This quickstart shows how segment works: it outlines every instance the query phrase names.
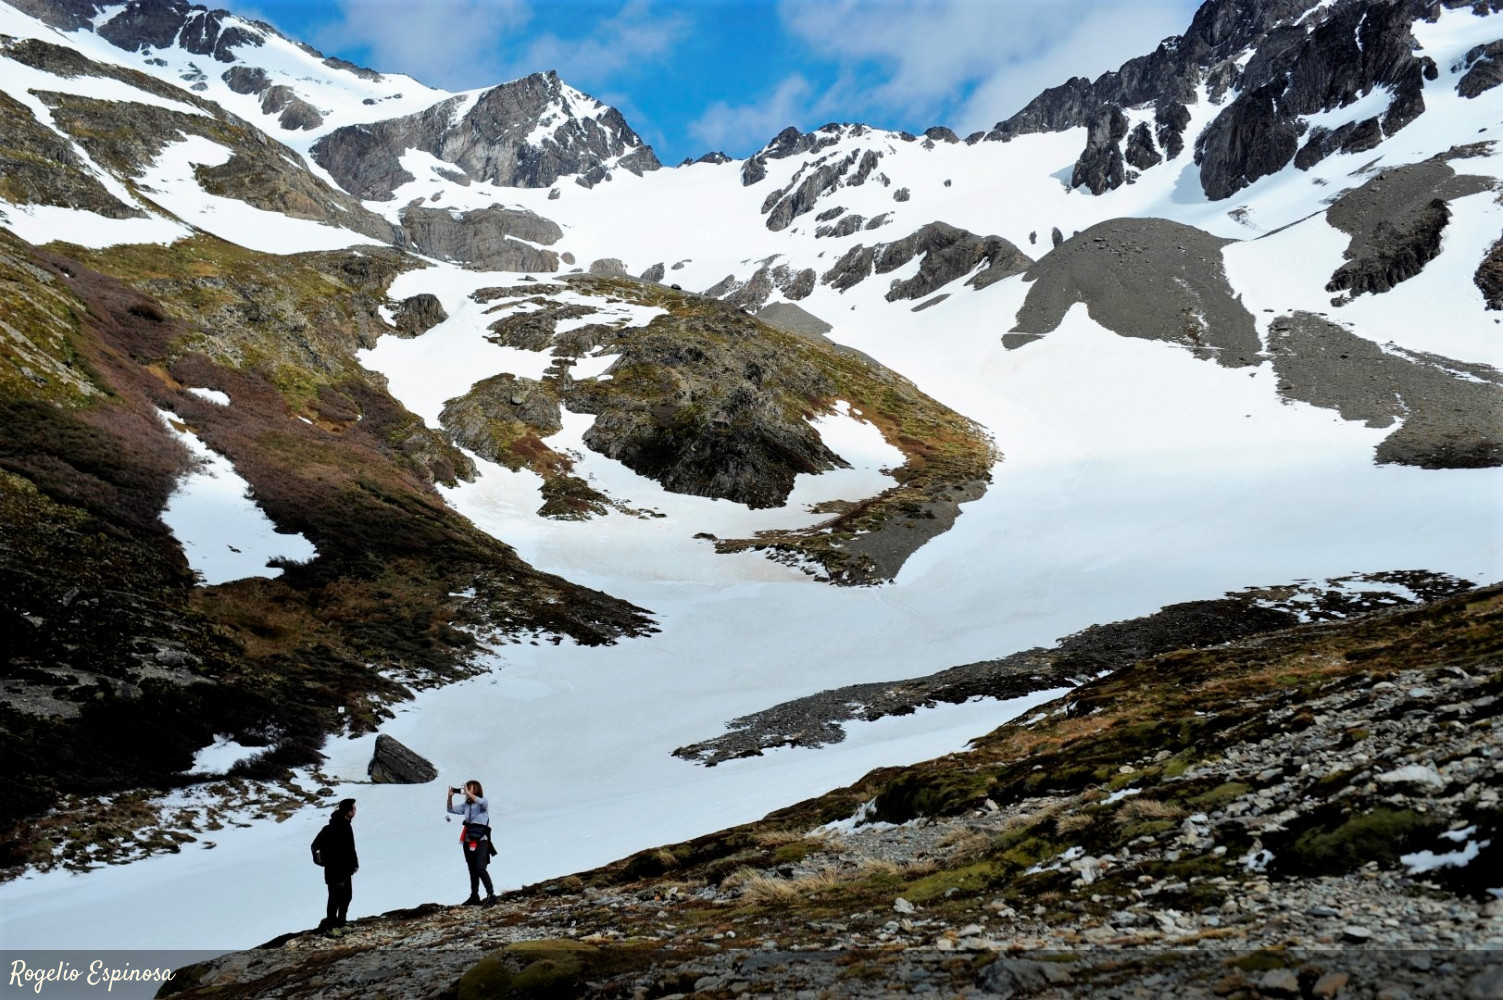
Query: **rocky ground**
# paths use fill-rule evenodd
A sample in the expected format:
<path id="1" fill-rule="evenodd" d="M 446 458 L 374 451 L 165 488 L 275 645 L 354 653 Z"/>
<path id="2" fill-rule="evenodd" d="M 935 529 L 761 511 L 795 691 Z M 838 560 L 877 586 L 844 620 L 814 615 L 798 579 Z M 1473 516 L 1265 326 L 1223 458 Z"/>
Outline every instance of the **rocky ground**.
<path id="1" fill-rule="evenodd" d="M 185 970 L 171 986 L 184 996 L 364 997 L 377 983 L 382 996 L 798 997 L 986 996 L 1483 998 L 1503 995 L 1503 881 L 1499 876 L 1503 735 L 1503 588 L 1494 587 L 1435 602 L 1143 659 L 977 741 L 973 750 L 910 768 L 878 771 L 858 783 L 743 827 L 637 855 L 605 868 L 510 893 L 493 909 L 430 905 L 358 921 L 338 940 L 301 932 Z"/>

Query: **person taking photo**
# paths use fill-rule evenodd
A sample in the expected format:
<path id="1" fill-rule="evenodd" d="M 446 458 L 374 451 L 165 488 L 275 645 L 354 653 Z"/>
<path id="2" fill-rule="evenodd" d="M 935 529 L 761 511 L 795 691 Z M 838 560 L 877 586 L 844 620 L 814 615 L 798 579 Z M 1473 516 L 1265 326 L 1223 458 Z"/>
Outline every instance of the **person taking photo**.
<path id="1" fill-rule="evenodd" d="M 494 905 L 497 900 L 488 868 L 489 860 L 496 852 L 492 842 L 488 803 L 479 780 L 469 780 L 460 788 L 449 787 L 447 795 L 446 809 L 448 813 L 463 816 L 460 838 L 469 877 L 470 893 L 463 905 Z M 488 894 L 483 901 L 480 897 L 478 890 L 482 882 Z M 463 799 L 457 806 L 453 798 L 462 792 Z"/>

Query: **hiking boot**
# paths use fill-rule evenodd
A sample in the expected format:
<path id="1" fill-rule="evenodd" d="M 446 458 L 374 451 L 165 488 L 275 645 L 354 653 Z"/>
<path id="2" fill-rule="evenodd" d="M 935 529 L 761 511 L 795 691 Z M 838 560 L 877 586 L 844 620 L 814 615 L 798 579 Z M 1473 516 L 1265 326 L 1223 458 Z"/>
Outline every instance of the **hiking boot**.
<path id="1" fill-rule="evenodd" d="M 331 927 L 325 932 L 328 937 L 335 938 L 341 937 L 345 932 L 343 928 L 338 926 Z"/>
<path id="2" fill-rule="evenodd" d="M 478 894 L 472 894 L 460 905 L 472 906 L 477 905 L 481 905 L 481 900 Z"/>
<path id="3" fill-rule="evenodd" d="M 498 897 L 494 894 L 490 894 L 482 901 L 480 905 L 487 907 L 496 905 L 498 901 Z"/>

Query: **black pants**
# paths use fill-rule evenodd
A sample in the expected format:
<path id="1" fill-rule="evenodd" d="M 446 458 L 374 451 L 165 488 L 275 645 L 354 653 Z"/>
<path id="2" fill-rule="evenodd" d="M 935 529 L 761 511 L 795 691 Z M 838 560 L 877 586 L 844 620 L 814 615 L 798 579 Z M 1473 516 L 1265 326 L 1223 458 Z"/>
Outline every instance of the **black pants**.
<path id="1" fill-rule="evenodd" d="M 479 884 L 483 883 L 489 897 L 495 895 L 492 882 L 487 869 L 490 857 L 490 845 L 488 841 L 483 841 L 472 851 L 465 843 L 461 844 L 466 861 L 470 883 L 470 895 L 477 898 Z"/>
<path id="2" fill-rule="evenodd" d="M 327 879 L 328 899 L 326 913 L 326 923 L 330 926 L 345 926 L 347 911 L 352 898 L 352 877 L 347 875 L 339 879 Z"/>

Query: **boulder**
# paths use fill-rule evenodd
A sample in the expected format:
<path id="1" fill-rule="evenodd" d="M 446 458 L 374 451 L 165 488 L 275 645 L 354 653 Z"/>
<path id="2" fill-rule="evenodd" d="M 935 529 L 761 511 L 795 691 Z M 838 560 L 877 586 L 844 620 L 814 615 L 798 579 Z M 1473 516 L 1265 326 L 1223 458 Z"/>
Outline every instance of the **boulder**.
<path id="1" fill-rule="evenodd" d="M 594 261 L 590 264 L 588 270 L 591 275 L 607 277 L 625 277 L 629 276 L 624 263 L 619 258 L 602 258 Z"/>
<path id="2" fill-rule="evenodd" d="M 418 784 L 433 781 L 438 775 L 437 769 L 428 761 L 391 737 L 380 733 L 376 740 L 373 756 L 368 768 L 368 775 L 374 783 Z"/>
<path id="3" fill-rule="evenodd" d="M 430 293 L 421 293 L 402 300 L 393 310 L 393 321 L 399 334 L 406 337 L 418 336 L 447 319 L 448 315 L 438 298 Z"/>

